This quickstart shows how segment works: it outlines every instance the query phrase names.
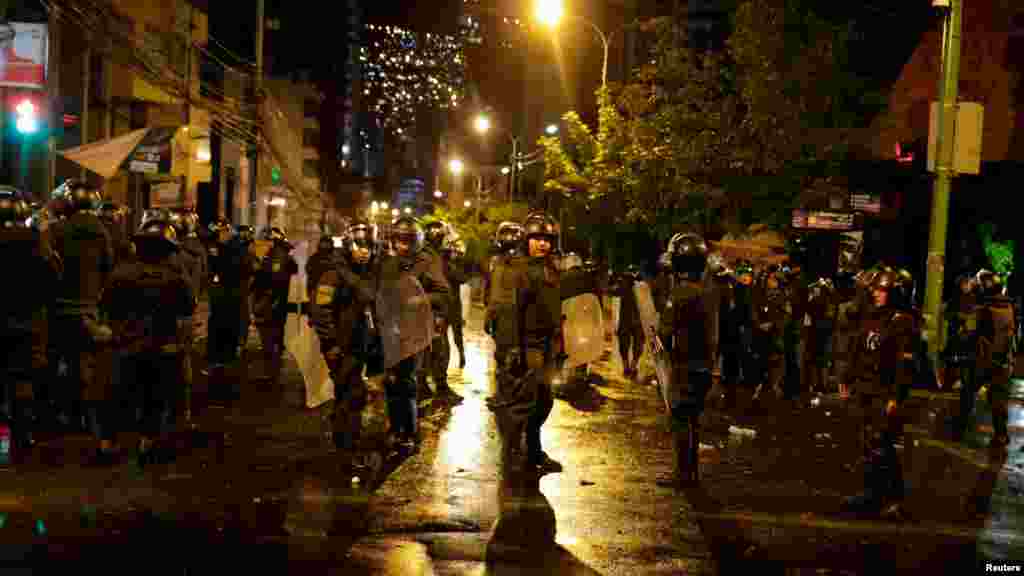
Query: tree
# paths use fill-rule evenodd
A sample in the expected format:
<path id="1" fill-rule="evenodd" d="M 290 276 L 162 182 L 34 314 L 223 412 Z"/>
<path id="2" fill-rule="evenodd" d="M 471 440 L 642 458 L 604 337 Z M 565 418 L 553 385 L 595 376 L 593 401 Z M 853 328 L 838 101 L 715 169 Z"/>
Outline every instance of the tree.
<path id="1" fill-rule="evenodd" d="M 722 51 L 696 51 L 686 44 L 684 22 L 662 17 L 644 25 L 658 39 L 648 62 L 636 70 L 628 85 L 598 90 L 599 118 L 595 133 L 572 112 L 565 115 L 566 139 L 541 138 L 546 164 L 545 191 L 569 198 L 577 209 L 600 208 L 615 215 L 616 223 L 639 223 L 651 228 L 663 239 L 685 224 L 708 233 L 714 221 L 725 220 L 727 229 L 744 229 L 755 221 L 784 227 L 799 193 L 841 176 L 856 128 L 885 101 L 848 67 L 849 28 L 814 15 L 809 0 L 744 0 L 735 9 L 732 31 Z"/>
<path id="2" fill-rule="evenodd" d="M 523 222 L 529 211 L 529 207 L 522 203 L 511 202 L 485 206 L 481 212 L 473 208 L 457 208 L 450 210 L 437 207 L 433 215 L 425 219 L 425 223 L 438 220 L 451 224 L 466 245 L 466 256 L 468 261 L 479 265 L 488 257 L 491 244 L 500 223 L 506 221 Z"/>

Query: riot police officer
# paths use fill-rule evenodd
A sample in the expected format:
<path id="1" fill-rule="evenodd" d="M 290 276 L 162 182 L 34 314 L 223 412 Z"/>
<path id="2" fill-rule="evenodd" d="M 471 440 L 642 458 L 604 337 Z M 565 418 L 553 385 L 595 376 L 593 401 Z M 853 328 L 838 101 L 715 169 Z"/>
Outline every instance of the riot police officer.
<path id="1" fill-rule="evenodd" d="M 1008 430 L 1008 407 L 1010 396 L 1009 381 L 1013 371 L 1016 349 L 1016 311 L 1012 300 L 1004 294 L 1002 283 L 997 275 L 987 270 L 978 273 L 976 281 L 982 298 L 978 314 L 978 325 L 977 336 L 979 380 L 988 390 L 988 399 L 991 405 L 994 433 L 992 446 L 1005 446 L 1009 443 Z M 968 411 L 962 414 L 966 422 L 972 406 L 967 406 Z M 964 385 L 961 390 L 961 399 L 968 387 Z"/>
<path id="2" fill-rule="evenodd" d="M 460 239 L 449 237 L 445 242 L 442 252 L 442 256 L 451 292 L 450 305 L 448 319 L 452 330 L 454 342 L 459 354 L 460 368 L 465 368 L 466 362 L 463 327 L 464 323 L 461 292 L 461 286 L 466 283 L 468 278 L 466 268 L 465 253 L 465 245 Z"/>
<path id="3" fill-rule="evenodd" d="M 247 347 L 248 339 L 253 316 L 253 283 L 261 264 L 260 260 L 250 251 L 255 240 L 255 230 L 253 226 L 244 224 L 236 226 L 235 235 L 228 243 L 228 251 L 231 255 L 232 269 L 236 275 L 232 283 L 237 283 L 239 291 L 240 317 L 240 326 L 238 330 L 238 355 L 242 354 Z"/>
<path id="4" fill-rule="evenodd" d="M 311 302 L 314 298 L 314 291 L 318 283 L 320 275 L 334 267 L 336 257 L 334 244 L 333 240 L 330 236 L 324 235 L 319 240 L 316 251 L 311 255 L 307 261 L 305 271 L 307 284 L 306 289 Z"/>
<path id="5" fill-rule="evenodd" d="M 510 278 L 501 280 L 502 284 L 513 286 L 515 314 L 518 325 L 512 325 L 517 331 L 510 340 L 518 346 L 507 351 L 506 366 L 512 377 L 499 380 L 497 393 L 488 405 L 496 414 L 503 443 L 503 463 L 513 469 L 519 466 L 520 443 L 525 431 L 526 449 L 526 464 L 540 471 L 560 471 L 562 466 L 543 451 L 540 431 L 554 404 L 549 378 L 557 371 L 555 362 L 561 335 L 561 309 L 562 301 L 586 292 L 595 292 L 607 278 L 607 272 L 593 268 L 584 268 L 560 274 L 552 255 L 552 249 L 558 237 L 558 225 L 548 214 L 536 212 L 527 216 L 523 224 L 526 258 L 520 263 L 514 263 L 501 273 L 509 273 Z"/>
<path id="6" fill-rule="evenodd" d="M 845 380 L 854 384 L 864 414 L 863 431 L 865 491 L 844 501 L 847 509 L 853 511 L 878 513 L 890 505 L 896 510 L 904 497 L 902 464 L 895 448 L 903 433 L 902 405 L 908 395 L 915 371 L 914 356 L 915 344 L 919 337 L 919 321 L 912 307 L 913 277 L 906 271 L 887 268 L 876 274 L 871 286 L 873 305 L 861 324 L 859 337 L 854 345 L 854 357 L 857 361 L 850 367 L 854 372 Z"/>
<path id="7" fill-rule="evenodd" d="M 101 201 L 101 195 L 96 187 L 83 180 L 68 180 L 55 190 L 52 196 L 65 210 L 65 218 L 50 228 L 54 248 L 61 256 L 63 271 L 57 286 L 54 320 L 51 333 L 57 350 L 63 355 L 68 367 L 68 380 L 61 385 L 65 407 L 69 408 L 73 426 L 82 420 L 82 401 L 101 397 L 105 384 L 97 373 L 99 354 L 105 351 L 111 337 L 110 328 L 100 323 L 98 305 L 101 292 L 113 268 L 114 254 L 111 236 L 95 212 Z"/>
<path id="8" fill-rule="evenodd" d="M 362 411 L 367 402 L 367 387 L 362 375 L 364 366 L 377 360 L 368 356 L 376 353 L 377 328 L 373 310 L 375 286 L 376 247 L 373 228 L 364 220 L 355 220 L 347 230 L 344 242 L 336 261 L 317 278 L 311 302 L 311 317 L 319 338 L 323 355 L 335 386 L 332 437 L 336 448 L 351 453 L 358 468 L 361 463 L 356 453 L 361 433 Z"/>
<path id="9" fill-rule="evenodd" d="M 521 254 L 523 229 L 519 223 L 503 222 L 498 227 L 492 249 L 494 253 L 487 262 L 484 282 L 483 299 L 486 309 L 484 327 L 495 343 L 494 359 L 495 365 L 495 375 L 499 391 L 503 388 L 503 379 L 510 377 L 507 370 L 510 366 L 509 361 L 514 359 L 513 353 L 520 345 L 517 338 L 519 324 L 516 309 L 517 283 L 521 267 L 526 265 L 526 259 Z"/>
<path id="10" fill-rule="evenodd" d="M 33 408 L 42 399 L 36 396 L 44 380 L 47 367 L 47 306 L 57 281 L 58 271 L 45 242 L 41 241 L 41 232 L 31 226 L 31 209 L 22 192 L 12 187 L 0 187 L 0 252 L 6 265 L 19 272 L 19 282 L 3 282 L 0 303 L 4 319 L 2 330 L 6 360 L 2 373 L 3 385 L 0 392 L 14 441 L 13 451 L 16 458 L 22 456 L 31 444 Z"/>
<path id="11" fill-rule="evenodd" d="M 492 245 L 492 253 L 485 266 L 483 293 L 483 302 L 486 309 L 489 305 L 492 294 L 492 282 L 495 269 L 504 260 L 517 254 L 520 250 L 523 238 L 523 229 L 519 223 L 506 221 L 499 224 Z"/>
<path id="12" fill-rule="evenodd" d="M 763 272 L 754 293 L 754 315 L 755 332 L 754 345 L 761 359 L 763 372 L 759 374 L 760 380 L 754 394 L 755 400 L 760 398 L 763 390 L 769 390 L 778 397 L 783 396 L 786 366 L 784 353 L 786 330 L 792 314 L 792 308 L 787 306 L 788 302 L 786 291 L 781 279 L 778 266 L 773 264 Z"/>
<path id="13" fill-rule="evenodd" d="M 639 360 L 643 353 L 644 341 L 643 325 L 640 321 L 640 314 L 633 287 L 634 283 L 642 281 L 639 267 L 631 264 L 618 278 L 617 294 L 620 300 L 617 334 L 620 356 L 623 362 L 623 374 L 625 378 L 636 377 Z"/>
<path id="14" fill-rule="evenodd" d="M 114 261 L 115 265 L 134 256 L 134 247 L 127 234 L 126 223 L 127 210 L 112 202 L 106 201 L 101 204 L 99 211 L 100 218 L 106 226 L 111 236 L 115 256 Z"/>
<path id="15" fill-rule="evenodd" d="M 424 227 L 425 243 L 423 253 L 438 262 L 446 278 L 448 297 L 441 303 L 433 308 L 434 334 L 426 364 L 418 379 L 418 388 L 420 396 L 431 396 L 431 391 L 426 382 L 428 372 L 433 381 L 436 394 L 444 398 L 458 398 L 449 386 L 447 379 L 447 369 L 450 358 L 450 348 L 447 334 L 453 288 L 449 282 L 450 272 L 443 254 L 445 242 L 448 236 L 447 224 L 440 221 L 430 221 Z"/>
<path id="16" fill-rule="evenodd" d="M 673 379 L 668 396 L 673 427 L 673 445 L 675 457 L 675 468 L 672 477 L 660 482 L 677 486 L 696 483 L 699 479 L 698 463 L 699 437 L 699 419 L 704 409 L 705 397 L 712 384 L 712 372 L 715 356 L 713 341 L 714 315 L 703 279 L 707 261 L 707 247 L 704 239 L 695 234 L 682 234 L 670 244 L 672 250 L 668 255 L 673 277 L 673 288 L 667 299 L 659 324 L 659 335 L 671 362 Z"/>
<path id="17" fill-rule="evenodd" d="M 208 292 L 209 307 L 207 344 L 208 378 L 208 389 L 211 400 L 217 402 L 227 401 L 238 395 L 237 384 L 227 378 L 226 367 L 239 361 L 237 353 L 242 323 L 242 311 L 245 304 L 239 278 L 242 254 L 232 242 L 231 226 L 224 218 L 219 217 L 208 225 L 211 236 L 207 248 L 210 276 Z"/>
<path id="18" fill-rule="evenodd" d="M 388 373 L 385 384 L 392 437 L 400 451 L 409 452 L 416 450 L 419 444 L 417 420 L 417 380 L 426 350 L 430 345 L 433 323 L 432 311 L 448 304 L 448 286 L 440 260 L 423 251 L 423 231 L 418 221 L 409 215 L 397 219 L 392 226 L 393 254 L 381 258 L 377 273 L 378 287 L 389 287 L 377 291 L 375 305 L 380 317 L 381 330 Z M 401 338 L 389 338 L 394 333 L 400 334 Z M 429 304 L 421 305 L 422 300 L 428 300 Z"/>
<path id="19" fill-rule="evenodd" d="M 112 321 L 123 383 L 122 392 L 127 395 L 122 406 L 141 410 L 142 418 L 137 454 L 140 464 L 144 465 L 172 455 L 168 445 L 154 448 L 156 443 L 174 425 L 176 400 L 180 397 L 183 382 L 181 354 L 191 326 L 186 320 L 194 309 L 194 297 L 189 280 L 175 261 L 175 254 L 179 248 L 176 231 L 168 220 L 149 219 L 133 237 L 136 248 L 137 260 L 121 264 L 111 276 L 102 303 Z M 117 429 L 108 431 L 108 438 L 115 434 Z"/>
<path id="20" fill-rule="evenodd" d="M 973 410 L 975 395 L 977 390 L 975 376 L 977 344 L 977 323 L 978 301 L 974 279 L 966 275 L 961 275 L 957 280 L 957 288 L 952 299 L 946 304 L 944 316 L 948 327 L 947 345 L 943 355 L 944 362 L 943 381 L 954 388 L 959 380 L 961 390 L 960 401 L 960 414 L 953 434 L 959 438 L 966 429 L 970 415 Z"/>
<path id="21" fill-rule="evenodd" d="M 265 229 L 263 239 L 271 243 L 270 249 L 263 259 L 253 282 L 253 309 L 264 352 L 264 377 L 270 380 L 272 387 L 276 388 L 280 383 L 280 375 L 284 351 L 284 334 L 288 311 L 288 300 L 291 276 L 298 273 L 298 264 L 291 254 L 293 247 L 282 229 L 275 227 Z"/>

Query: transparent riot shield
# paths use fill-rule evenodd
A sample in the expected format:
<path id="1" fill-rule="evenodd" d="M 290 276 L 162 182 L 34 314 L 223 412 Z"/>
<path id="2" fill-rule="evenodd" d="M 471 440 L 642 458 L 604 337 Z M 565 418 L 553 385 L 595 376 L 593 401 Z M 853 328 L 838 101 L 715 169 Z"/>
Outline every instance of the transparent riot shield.
<path id="1" fill-rule="evenodd" d="M 657 329 L 658 325 L 658 314 L 655 308 L 650 286 L 647 282 L 635 282 L 632 287 L 636 298 L 641 322 L 645 333 L 645 347 L 654 363 L 659 391 L 668 411 L 671 412 L 672 405 L 678 402 L 681 398 L 680 391 L 674 389 L 671 373 L 671 364 L 667 353 L 662 345 Z"/>

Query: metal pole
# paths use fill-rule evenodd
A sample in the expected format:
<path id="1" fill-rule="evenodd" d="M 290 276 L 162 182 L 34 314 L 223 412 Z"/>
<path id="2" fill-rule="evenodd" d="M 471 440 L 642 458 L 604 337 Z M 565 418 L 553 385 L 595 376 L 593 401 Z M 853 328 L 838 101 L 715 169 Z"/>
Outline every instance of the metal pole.
<path id="1" fill-rule="evenodd" d="M 929 346 L 929 352 L 933 359 L 937 359 L 942 346 L 941 311 L 944 276 L 944 263 L 948 221 L 949 199 L 953 174 L 952 160 L 956 135 L 956 116 L 958 91 L 961 27 L 962 0 L 952 0 L 944 22 L 944 59 L 942 67 L 943 73 L 939 83 L 940 104 L 936 140 L 936 174 L 933 193 L 927 265 L 927 285 L 925 306 L 926 336 Z"/>
<path id="2" fill-rule="evenodd" d="M 510 172 L 510 201 L 515 201 L 518 169 L 518 138 L 512 135 L 512 152 Z"/>
<path id="3" fill-rule="evenodd" d="M 257 119 L 261 119 L 262 101 L 264 54 L 264 37 L 266 25 L 265 18 L 265 0 L 257 0 L 256 54 L 256 70 L 254 92 L 255 99 L 257 106 L 256 111 Z M 257 145 L 253 157 L 251 172 L 251 191 L 250 195 L 251 205 L 254 209 L 250 219 L 256 222 L 260 221 L 258 213 L 262 200 L 259 196 L 259 166 L 260 144 L 262 144 L 262 124 L 257 121 Z"/>
<path id="4" fill-rule="evenodd" d="M 51 5 L 48 16 L 48 25 L 49 45 L 47 51 L 48 66 L 47 83 L 47 92 L 49 105 L 50 129 L 50 134 L 47 140 L 47 159 L 46 180 L 43 192 L 47 195 L 55 188 L 56 172 L 56 142 L 55 131 L 62 121 L 62 110 L 60 105 L 60 55 L 61 51 L 60 38 L 60 29 L 61 23 L 56 11 L 61 9 L 55 5 Z"/>

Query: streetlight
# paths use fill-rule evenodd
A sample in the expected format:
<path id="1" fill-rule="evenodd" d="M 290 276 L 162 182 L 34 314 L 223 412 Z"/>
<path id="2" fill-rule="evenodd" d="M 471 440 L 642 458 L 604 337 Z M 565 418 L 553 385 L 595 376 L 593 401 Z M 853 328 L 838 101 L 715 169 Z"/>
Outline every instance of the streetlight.
<path id="1" fill-rule="evenodd" d="M 400 211 L 396 208 L 391 211 L 393 217 L 398 217 L 400 213 Z"/>
<path id="2" fill-rule="evenodd" d="M 440 190 L 435 190 L 434 194 L 434 197 L 439 199 L 442 198 L 443 194 Z"/>
<path id="3" fill-rule="evenodd" d="M 535 7 L 535 13 L 538 20 L 544 24 L 552 28 L 556 26 L 562 18 L 564 12 L 561 0 L 538 0 Z"/>
<path id="4" fill-rule="evenodd" d="M 469 200 L 465 200 L 463 204 L 465 205 L 463 206 L 467 208 L 471 207 L 471 201 Z"/>
<path id="5" fill-rule="evenodd" d="M 511 169 L 507 166 L 505 166 L 501 168 L 501 174 L 504 175 L 508 175 L 511 171 Z"/>
<path id="6" fill-rule="evenodd" d="M 550 136 L 556 135 L 559 131 L 559 128 L 557 124 L 550 124 L 546 127 L 545 132 Z"/>
<path id="7" fill-rule="evenodd" d="M 474 124 L 475 128 L 478 133 L 483 134 L 487 133 L 490 129 L 491 125 L 490 120 L 487 116 L 483 114 L 479 114 L 476 118 Z"/>
<path id="8" fill-rule="evenodd" d="M 387 202 L 383 202 L 379 205 L 382 210 L 387 211 L 389 207 L 388 203 Z"/>
<path id="9" fill-rule="evenodd" d="M 411 214 L 412 210 L 411 207 L 405 207 L 404 209 L 404 213 L 407 214 Z"/>
<path id="10" fill-rule="evenodd" d="M 602 87 L 606 87 L 607 83 L 607 74 L 609 55 L 609 39 L 601 29 L 594 23 L 588 19 L 580 16 L 575 16 L 565 17 L 561 0 L 538 0 L 535 11 L 537 19 L 542 23 L 553 30 L 556 28 L 563 17 L 568 19 L 582 22 L 588 25 L 595 31 L 602 43 L 604 52 L 602 71 Z"/>
<path id="11" fill-rule="evenodd" d="M 452 158 L 449 163 L 449 168 L 452 173 L 456 175 L 461 174 L 464 169 L 464 163 L 458 158 Z"/>

